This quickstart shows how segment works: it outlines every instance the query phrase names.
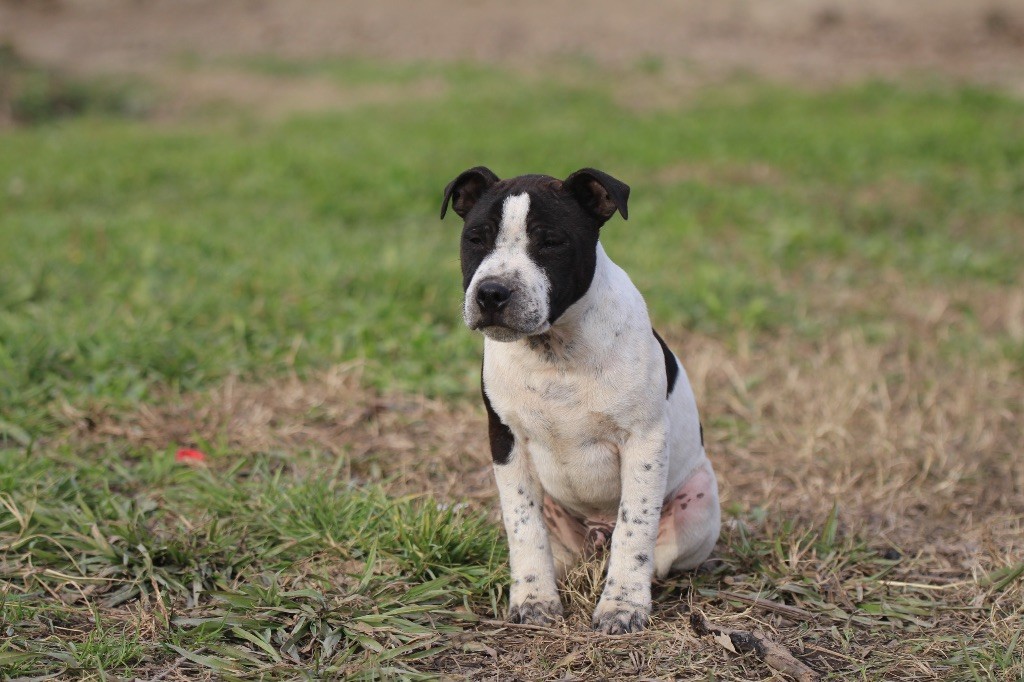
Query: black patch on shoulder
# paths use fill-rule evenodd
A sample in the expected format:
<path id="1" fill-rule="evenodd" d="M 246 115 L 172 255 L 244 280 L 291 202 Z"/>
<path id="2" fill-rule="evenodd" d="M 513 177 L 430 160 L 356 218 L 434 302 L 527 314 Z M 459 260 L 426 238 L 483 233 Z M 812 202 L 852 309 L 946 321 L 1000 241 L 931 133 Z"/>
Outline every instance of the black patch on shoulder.
<path id="1" fill-rule="evenodd" d="M 674 356 L 660 335 L 652 327 L 652 332 L 662 348 L 665 364 L 667 380 L 667 389 L 666 398 L 672 393 L 678 376 L 679 370 L 678 364 Z"/>
<path id="2" fill-rule="evenodd" d="M 492 460 L 497 465 L 508 464 L 514 444 L 514 437 L 509 427 L 502 422 L 492 407 L 484 388 L 483 377 L 481 373 L 481 392 L 488 417 L 488 429 Z"/>

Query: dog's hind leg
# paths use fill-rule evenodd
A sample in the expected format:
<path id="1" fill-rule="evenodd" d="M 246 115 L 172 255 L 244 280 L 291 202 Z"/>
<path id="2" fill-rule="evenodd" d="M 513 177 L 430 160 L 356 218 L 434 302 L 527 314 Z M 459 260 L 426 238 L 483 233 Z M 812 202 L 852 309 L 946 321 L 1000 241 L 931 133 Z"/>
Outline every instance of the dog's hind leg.
<path id="1" fill-rule="evenodd" d="M 542 510 L 545 523 L 548 530 L 554 564 L 555 573 L 558 580 L 562 580 L 584 553 L 587 530 L 583 523 L 573 516 L 558 503 L 549 496 L 545 495 Z"/>
<path id="2" fill-rule="evenodd" d="M 655 550 L 654 567 L 656 576 L 661 579 L 672 573 L 697 568 L 709 556 L 719 536 L 721 519 L 717 482 L 710 462 L 706 459 L 668 498 L 663 507 Z"/>

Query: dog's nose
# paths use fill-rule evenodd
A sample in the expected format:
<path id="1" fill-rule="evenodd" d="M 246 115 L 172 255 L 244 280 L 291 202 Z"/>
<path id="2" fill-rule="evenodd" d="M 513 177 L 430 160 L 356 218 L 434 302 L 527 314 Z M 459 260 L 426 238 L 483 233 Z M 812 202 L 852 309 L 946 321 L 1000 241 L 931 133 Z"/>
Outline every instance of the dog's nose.
<path id="1" fill-rule="evenodd" d="M 498 282 L 482 282 L 477 289 L 477 301 L 482 311 L 487 312 L 496 312 L 502 309 L 508 302 L 512 294 L 511 290 Z"/>

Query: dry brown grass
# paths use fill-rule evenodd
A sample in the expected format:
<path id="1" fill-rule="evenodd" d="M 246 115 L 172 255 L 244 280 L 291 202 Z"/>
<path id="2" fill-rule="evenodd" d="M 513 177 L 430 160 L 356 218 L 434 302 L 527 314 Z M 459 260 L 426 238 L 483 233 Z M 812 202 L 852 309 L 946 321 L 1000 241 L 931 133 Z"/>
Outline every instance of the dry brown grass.
<path id="1" fill-rule="evenodd" d="M 737 658 L 692 633 L 683 614 L 695 608 L 720 625 L 747 630 L 759 628 L 821 672 L 847 677 L 864 667 L 873 679 L 947 679 L 951 668 L 966 676 L 980 662 L 1003 651 L 1005 661 L 975 670 L 980 679 L 1015 679 L 1022 674 L 1020 629 L 1024 596 L 1024 469 L 1020 465 L 1022 385 L 1020 368 L 1005 360 L 961 356 L 942 343 L 947 331 L 961 323 L 957 296 L 988 296 L 984 328 L 1019 334 L 1020 294 L 973 292 L 955 294 L 907 290 L 898 296 L 881 284 L 877 292 L 846 293 L 848 305 L 866 309 L 889 297 L 891 329 L 882 341 L 852 329 L 815 341 L 788 336 L 755 339 L 728 347 L 707 337 L 670 333 L 668 337 L 683 359 L 702 408 L 708 448 L 718 473 L 728 520 L 714 560 L 703 573 L 659 585 L 655 621 L 648 632 L 616 639 L 595 635 L 586 625 L 599 593 L 600 567 L 584 566 L 567 581 L 569 621 L 555 629 L 516 626 L 484 620 L 452 650 L 430 661 L 430 668 L 448 675 L 526 679 L 625 677 L 694 679 L 713 669 L 716 679 L 770 679 L 771 671 L 752 657 Z M 377 393 L 363 388 L 359 366 L 344 366 L 304 380 L 292 377 L 259 386 L 231 380 L 212 392 L 164 401 L 133 414 L 81 417 L 78 438 L 123 440 L 160 446 L 216 443 L 241 453 L 320 451 L 344 457 L 349 475 L 358 481 L 382 481 L 395 493 L 429 491 L 443 498 L 467 500 L 496 512 L 481 411 L 476 405 L 450 405 L 420 397 Z"/>

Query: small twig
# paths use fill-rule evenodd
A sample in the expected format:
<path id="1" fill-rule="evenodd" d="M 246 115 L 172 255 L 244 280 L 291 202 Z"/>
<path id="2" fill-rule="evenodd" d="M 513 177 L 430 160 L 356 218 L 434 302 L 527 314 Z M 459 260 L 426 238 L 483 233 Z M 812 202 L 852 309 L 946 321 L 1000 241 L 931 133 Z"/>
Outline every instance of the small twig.
<path id="1" fill-rule="evenodd" d="M 550 633 L 560 631 L 557 627 L 529 624 L 512 623 L 508 621 L 489 619 L 481 619 L 479 622 L 483 624 L 500 627 L 506 627 L 514 629 L 532 630 Z"/>
<path id="2" fill-rule="evenodd" d="M 724 599 L 729 600 L 733 600 L 752 605 L 762 608 L 766 610 L 798 620 L 812 623 L 815 619 L 814 615 L 807 611 L 793 606 L 778 603 L 760 597 L 720 590 L 706 592 L 706 596 L 719 596 Z"/>
<path id="3" fill-rule="evenodd" d="M 771 667 L 794 678 L 798 682 L 818 682 L 820 678 L 819 674 L 797 659 L 784 647 L 774 642 L 758 631 L 752 632 L 710 625 L 707 619 L 700 612 L 694 611 L 690 617 L 690 624 L 695 633 L 701 637 L 710 635 L 717 644 L 734 653 L 741 654 L 751 653 Z"/>
<path id="4" fill-rule="evenodd" d="M 930 584 L 881 580 L 876 583 L 883 585 L 893 587 L 903 587 L 927 590 L 934 590 L 938 591 L 950 589 L 956 589 L 973 583 L 966 581 L 960 581 L 951 583 L 939 584 Z"/>

